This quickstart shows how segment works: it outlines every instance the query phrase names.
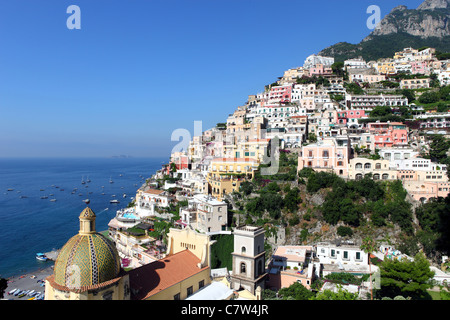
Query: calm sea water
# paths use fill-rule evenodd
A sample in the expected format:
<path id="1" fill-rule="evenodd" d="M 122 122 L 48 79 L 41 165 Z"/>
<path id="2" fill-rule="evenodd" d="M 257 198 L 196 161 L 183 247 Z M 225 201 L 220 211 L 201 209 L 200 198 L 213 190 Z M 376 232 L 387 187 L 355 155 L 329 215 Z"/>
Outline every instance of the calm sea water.
<path id="1" fill-rule="evenodd" d="M 22 274 L 48 266 L 50 262 L 39 262 L 35 257 L 36 252 L 48 252 L 62 247 L 70 237 L 78 233 L 79 227 L 78 216 L 87 205 L 82 201 L 90 198 L 90 207 L 96 214 L 96 231 L 106 230 L 109 222 L 115 215 L 117 210 L 126 207 L 144 181 L 156 172 L 167 159 L 159 158 L 144 159 L 140 158 L 96 158 L 94 159 L 0 159 L 0 277 L 4 278 Z M 112 199 L 120 200 L 120 204 L 109 204 Z M 80 181 L 84 178 L 92 181 L 83 185 Z M 79 189 L 73 194 L 74 187 Z M 40 198 L 48 195 L 47 199 Z M 57 199 L 52 203 L 50 199 Z M 110 178 L 115 183 L 110 183 Z"/>

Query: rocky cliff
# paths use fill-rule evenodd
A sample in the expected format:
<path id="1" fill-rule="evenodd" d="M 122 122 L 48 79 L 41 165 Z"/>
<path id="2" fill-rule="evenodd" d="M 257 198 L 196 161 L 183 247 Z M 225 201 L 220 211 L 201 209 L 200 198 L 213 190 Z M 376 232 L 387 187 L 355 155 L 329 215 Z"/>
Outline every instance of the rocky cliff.
<path id="1" fill-rule="evenodd" d="M 450 0 L 425 0 L 420 6 L 415 9 L 409 9 L 403 5 L 397 6 L 387 15 L 382 20 L 376 28 L 364 39 L 358 44 L 351 44 L 347 42 L 341 42 L 323 50 L 318 54 L 322 55 L 335 57 L 335 61 L 343 61 L 346 59 L 361 56 L 367 60 L 376 60 L 380 58 L 391 57 L 397 51 L 399 51 L 406 47 L 413 47 L 417 48 L 425 46 L 434 47 L 439 51 L 446 52 L 450 52 Z"/>
<path id="2" fill-rule="evenodd" d="M 395 33 L 403 33 L 424 38 L 435 37 L 440 37 L 450 36 L 450 26 L 449 22 L 450 10 L 450 0 L 426 0 L 416 9 L 409 9 L 405 6 L 399 6 L 395 8 L 385 17 L 368 37 L 362 41 L 367 41 L 373 39 L 374 36 L 387 35 Z"/>

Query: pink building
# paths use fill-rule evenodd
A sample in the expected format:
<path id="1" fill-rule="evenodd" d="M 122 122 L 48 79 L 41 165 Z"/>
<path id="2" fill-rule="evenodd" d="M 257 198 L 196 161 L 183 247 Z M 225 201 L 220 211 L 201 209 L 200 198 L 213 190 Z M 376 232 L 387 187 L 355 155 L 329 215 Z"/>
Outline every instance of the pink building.
<path id="1" fill-rule="evenodd" d="M 314 264 L 311 263 L 313 250 L 312 246 L 280 246 L 275 251 L 269 264 L 269 274 L 267 286 L 272 289 L 278 290 L 282 288 L 286 288 L 296 282 L 302 283 L 308 290 L 314 279 Z"/>
<path id="2" fill-rule="evenodd" d="M 276 86 L 272 87 L 269 93 L 268 99 L 268 103 L 269 105 L 275 103 L 287 103 L 291 101 L 292 91 L 292 85 L 288 85 L 284 86 Z"/>
<path id="3" fill-rule="evenodd" d="M 338 138 L 340 137 L 330 137 L 319 141 L 318 143 L 303 146 L 298 159 L 298 171 L 302 170 L 303 168 L 308 167 L 318 171 L 334 171 L 338 176 L 348 177 L 348 165 L 351 152 L 349 139 L 346 137 Z"/>
<path id="4" fill-rule="evenodd" d="M 358 124 L 358 119 L 364 118 L 368 118 L 365 112 L 365 110 L 359 109 L 352 109 L 350 110 L 346 110 L 338 111 L 338 123 L 341 124 L 346 124 L 350 125 L 354 124 Z"/>
<path id="5" fill-rule="evenodd" d="M 430 69 L 427 61 L 412 61 L 410 62 L 411 66 L 411 73 L 414 74 L 423 74 L 427 75 L 430 74 Z"/>
<path id="6" fill-rule="evenodd" d="M 315 65 L 309 69 L 309 74 L 310 78 L 311 76 L 332 75 L 332 69 L 329 67 L 327 67 L 322 64 L 317 64 Z"/>
<path id="7" fill-rule="evenodd" d="M 407 145 L 408 143 L 408 131 L 406 127 L 407 126 L 400 122 L 385 123 L 378 122 L 374 123 L 368 123 L 368 129 L 369 133 L 374 135 L 374 147 L 379 149 L 384 148 L 396 146 Z"/>

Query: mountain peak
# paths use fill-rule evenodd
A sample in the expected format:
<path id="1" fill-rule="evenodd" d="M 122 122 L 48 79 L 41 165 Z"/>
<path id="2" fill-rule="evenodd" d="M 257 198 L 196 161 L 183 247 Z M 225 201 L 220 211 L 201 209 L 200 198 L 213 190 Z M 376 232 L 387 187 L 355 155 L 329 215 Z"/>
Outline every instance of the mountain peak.
<path id="1" fill-rule="evenodd" d="M 428 10 L 441 9 L 445 9 L 450 8 L 450 0 L 426 0 L 416 9 L 419 10 Z"/>
<path id="2" fill-rule="evenodd" d="M 397 6 L 387 15 L 381 21 L 370 35 L 362 41 L 367 41 L 371 39 L 375 36 L 385 35 L 399 33 L 404 33 L 424 38 L 433 37 L 437 37 L 441 38 L 450 35 L 450 26 L 448 17 L 450 8 L 450 0 L 426 0 L 416 9 L 409 9 L 405 6 Z"/>

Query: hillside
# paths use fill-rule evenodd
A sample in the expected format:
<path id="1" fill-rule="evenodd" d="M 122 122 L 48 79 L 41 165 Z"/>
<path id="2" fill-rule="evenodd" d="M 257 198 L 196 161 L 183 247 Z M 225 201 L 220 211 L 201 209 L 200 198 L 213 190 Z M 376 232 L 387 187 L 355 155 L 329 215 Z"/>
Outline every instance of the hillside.
<path id="1" fill-rule="evenodd" d="M 450 0 L 426 0 L 416 9 L 409 9 L 405 6 L 399 6 L 395 8 L 387 15 L 382 20 L 372 33 L 365 38 L 358 44 L 353 44 L 346 42 L 341 42 L 331 46 L 321 51 L 318 55 L 330 56 L 334 57 L 336 61 L 343 61 L 347 59 L 361 56 L 367 61 L 380 59 L 381 58 L 392 57 L 394 53 L 401 50 L 406 47 L 411 47 L 418 48 L 426 46 L 435 48 L 440 52 L 450 52 L 450 25 L 449 21 L 450 11 Z"/>

